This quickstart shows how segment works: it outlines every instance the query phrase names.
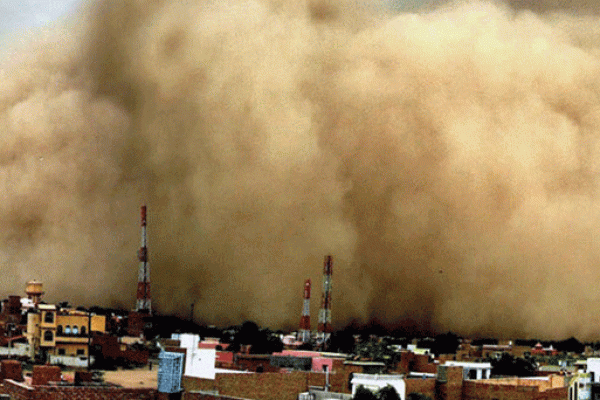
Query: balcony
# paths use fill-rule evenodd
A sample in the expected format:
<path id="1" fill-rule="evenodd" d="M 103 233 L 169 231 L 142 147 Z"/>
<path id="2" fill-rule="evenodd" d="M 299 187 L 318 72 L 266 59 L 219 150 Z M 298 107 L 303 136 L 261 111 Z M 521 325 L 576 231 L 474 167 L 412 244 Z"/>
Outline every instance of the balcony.
<path id="1" fill-rule="evenodd" d="M 88 336 L 76 335 L 60 335 L 56 334 L 55 341 L 58 343 L 76 343 L 87 344 L 89 340 Z"/>

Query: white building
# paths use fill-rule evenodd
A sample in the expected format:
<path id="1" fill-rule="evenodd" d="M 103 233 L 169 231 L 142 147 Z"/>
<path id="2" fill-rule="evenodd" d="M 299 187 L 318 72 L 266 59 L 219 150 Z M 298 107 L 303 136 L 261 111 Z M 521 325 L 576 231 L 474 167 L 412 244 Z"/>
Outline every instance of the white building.
<path id="1" fill-rule="evenodd" d="M 451 361 L 447 361 L 443 364 L 446 366 L 455 366 L 463 368 L 463 379 L 468 380 L 489 379 L 491 375 L 491 363 L 464 362 Z"/>
<path id="2" fill-rule="evenodd" d="M 431 350 L 426 348 L 418 348 L 417 345 L 413 344 L 408 344 L 407 346 L 407 350 L 414 353 L 414 354 L 421 355 L 429 355 L 431 354 Z"/>
<path id="3" fill-rule="evenodd" d="M 354 396 L 358 387 L 362 385 L 365 388 L 375 393 L 379 390 L 389 385 L 393 387 L 397 392 L 402 400 L 406 400 L 406 385 L 403 375 L 371 374 L 361 374 L 357 373 L 353 375 L 351 382 L 352 386 L 352 396 Z"/>
<path id="4" fill-rule="evenodd" d="M 592 395 L 592 389 L 591 385 L 592 379 L 592 374 L 588 372 L 589 373 L 581 373 L 574 376 L 569 385 L 568 394 L 568 400 L 590 400 Z"/>
<path id="5" fill-rule="evenodd" d="M 215 373 L 246 373 L 242 371 L 223 369 L 215 367 L 216 361 L 216 349 L 212 348 L 206 349 L 200 349 L 198 345 L 200 341 L 199 335 L 189 334 L 173 334 L 171 339 L 180 340 L 180 347 L 186 349 L 186 358 L 184 370 L 184 376 L 187 376 L 215 380 Z"/>
<path id="6" fill-rule="evenodd" d="M 587 365 L 586 370 L 588 373 L 592 373 L 592 383 L 596 383 L 600 382 L 600 358 L 588 358 L 587 361 Z"/>

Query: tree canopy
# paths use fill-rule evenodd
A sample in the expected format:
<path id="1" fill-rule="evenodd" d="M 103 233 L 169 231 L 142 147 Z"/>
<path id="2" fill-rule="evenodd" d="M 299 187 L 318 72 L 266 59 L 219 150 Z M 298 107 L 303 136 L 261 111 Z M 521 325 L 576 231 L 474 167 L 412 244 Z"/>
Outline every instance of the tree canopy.
<path id="1" fill-rule="evenodd" d="M 378 400 L 376 395 L 373 392 L 361 385 L 359 385 L 353 397 L 353 400 Z"/>
<path id="2" fill-rule="evenodd" d="M 251 321 L 245 321 L 235 334 L 230 346 L 231 351 L 240 351 L 242 345 L 250 345 L 250 353 L 255 354 L 270 354 L 283 350 L 283 344 L 277 335 L 266 329 L 261 330 L 257 324 Z"/>
<path id="3" fill-rule="evenodd" d="M 537 369 L 534 360 L 517 357 L 504 353 L 499 359 L 491 360 L 492 368 L 492 375 L 509 376 L 517 376 L 521 377 L 534 375 Z"/>
<path id="4" fill-rule="evenodd" d="M 357 389 L 355 394 L 352 400 L 401 400 L 400 396 L 394 387 L 390 385 L 388 385 L 380 389 L 375 393 L 361 385 Z"/>
<path id="5" fill-rule="evenodd" d="M 388 385 L 383 388 L 382 388 L 378 391 L 377 396 L 378 400 L 401 400 L 401 399 L 398 393 L 394 387 L 390 385 Z"/>

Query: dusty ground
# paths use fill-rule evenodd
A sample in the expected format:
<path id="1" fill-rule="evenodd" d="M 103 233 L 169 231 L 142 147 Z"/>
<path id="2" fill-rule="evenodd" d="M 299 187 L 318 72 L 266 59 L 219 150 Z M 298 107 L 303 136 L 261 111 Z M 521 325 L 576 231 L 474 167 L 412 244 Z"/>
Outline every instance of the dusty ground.
<path id="1" fill-rule="evenodd" d="M 104 381 L 120 385 L 124 387 L 143 388 L 157 388 L 157 377 L 158 367 L 154 366 L 152 370 L 145 368 L 129 370 L 104 371 Z"/>

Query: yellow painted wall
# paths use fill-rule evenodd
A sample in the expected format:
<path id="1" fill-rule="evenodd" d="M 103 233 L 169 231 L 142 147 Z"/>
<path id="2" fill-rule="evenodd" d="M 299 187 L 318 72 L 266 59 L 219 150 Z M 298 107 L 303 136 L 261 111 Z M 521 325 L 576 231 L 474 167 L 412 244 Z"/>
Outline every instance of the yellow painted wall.
<path id="1" fill-rule="evenodd" d="M 60 355 L 60 349 L 64 349 L 64 355 L 71 356 L 78 356 L 77 350 L 83 350 L 85 356 L 88 356 L 88 315 L 84 313 L 78 312 L 63 315 L 55 313 L 55 317 L 53 323 L 44 323 L 45 313 L 50 311 L 44 310 L 39 313 L 28 313 L 27 336 L 29 342 L 34 349 L 38 346 L 47 347 L 50 353 L 56 355 Z M 92 316 L 91 323 L 91 332 L 106 332 L 106 321 L 105 316 Z M 77 325 L 78 335 L 68 335 L 64 332 L 67 325 L 72 329 Z M 44 340 L 44 334 L 47 330 L 52 332 L 52 340 L 48 341 Z M 62 334 L 57 337 L 56 333 L 58 325 L 62 327 Z M 85 328 L 85 334 L 82 334 L 82 327 Z"/>
<path id="2" fill-rule="evenodd" d="M 63 326 L 63 333 L 66 326 L 71 326 L 69 327 L 77 326 L 80 334 L 83 326 L 87 335 L 88 331 L 88 315 L 58 315 L 57 320 L 57 325 Z M 105 324 L 106 326 L 105 316 L 92 316 L 91 324 L 91 328 L 92 332 L 96 331 L 101 332 L 105 332 Z"/>
<path id="3" fill-rule="evenodd" d="M 76 356 L 88 356 L 88 349 L 87 344 L 88 343 L 84 344 L 61 343 L 56 345 L 54 352 L 55 355 Z M 77 354 L 77 350 L 83 350 L 83 354 Z M 64 350 L 64 354 L 60 354 L 60 349 Z"/>
<path id="4" fill-rule="evenodd" d="M 102 333 L 106 332 L 106 317 L 102 315 L 98 315 L 100 316 L 93 316 L 92 319 L 92 331 L 102 332 Z"/>

